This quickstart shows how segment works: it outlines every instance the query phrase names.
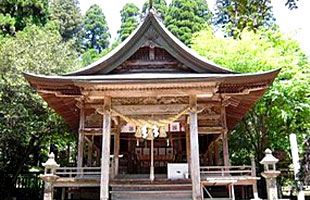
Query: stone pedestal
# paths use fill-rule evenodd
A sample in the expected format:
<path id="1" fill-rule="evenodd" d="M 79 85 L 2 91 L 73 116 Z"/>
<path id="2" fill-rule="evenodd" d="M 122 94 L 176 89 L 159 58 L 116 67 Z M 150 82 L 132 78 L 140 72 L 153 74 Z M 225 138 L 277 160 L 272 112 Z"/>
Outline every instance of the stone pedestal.
<path id="1" fill-rule="evenodd" d="M 278 200 L 277 183 L 276 179 L 280 174 L 280 172 L 278 171 L 269 171 L 271 172 L 265 171 L 267 172 L 262 172 L 262 176 L 266 179 L 266 183 L 267 189 L 268 200 Z"/>
<path id="2" fill-rule="evenodd" d="M 59 177 L 55 175 L 40 175 L 40 177 L 44 182 L 44 191 L 43 200 L 53 200 L 53 184 Z"/>

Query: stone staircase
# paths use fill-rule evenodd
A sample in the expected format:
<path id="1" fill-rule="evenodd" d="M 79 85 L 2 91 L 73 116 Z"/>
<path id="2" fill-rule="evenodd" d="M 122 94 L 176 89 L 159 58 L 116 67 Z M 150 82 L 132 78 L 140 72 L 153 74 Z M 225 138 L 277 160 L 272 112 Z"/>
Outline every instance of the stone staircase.
<path id="1" fill-rule="evenodd" d="M 111 192 L 111 199 L 114 200 L 192 200 L 192 188 L 191 184 L 185 183 L 171 183 L 167 184 L 163 183 L 129 183 L 127 184 L 113 184 Z"/>

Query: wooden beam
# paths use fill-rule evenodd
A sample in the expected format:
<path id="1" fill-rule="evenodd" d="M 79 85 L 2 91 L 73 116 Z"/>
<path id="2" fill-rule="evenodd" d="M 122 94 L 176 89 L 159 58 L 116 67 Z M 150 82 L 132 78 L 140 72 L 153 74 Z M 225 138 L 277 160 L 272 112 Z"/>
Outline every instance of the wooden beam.
<path id="1" fill-rule="evenodd" d="M 150 61 L 137 60 L 127 61 L 126 60 L 125 65 L 129 66 L 134 65 L 146 66 L 163 65 L 176 65 L 179 63 L 176 61 L 156 61 L 151 59 Z M 150 50 L 150 58 L 152 58 L 151 53 L 152 53 Z M 154 54 L 153 55 L 154 57 Z"/>
<path id="2" fill-rule="evenodd" d="M 77 163 L 77 167 L 83 167 L 83 160 L 84 144 L 84 134 L 80 131 L 79 131 L 78 144 L 78 154 Z M 85 125 L 85 113 L 84 108 L 83 106 L 80 110 L 80 115 L 79 130 L 83 129 Z"/>
<path id="3" fill-rule="evenodd" d="M 158 115 L 167 114 L 173 114 L 178 113 L 185 109 L 185 108 L 189 106 L 186 104 L 173 104 L 167 105 L 168 104 L 164 105 L 128 105 L 116 106 L 112 106 L 113 109 L 117 111 L 122 113 L 124 115 L 147 115 L 151 113 L 155 115 L 158 114 Z"/>
<path id="4" fill-rule="evenodd" d="M 151 89 L 134 89 L 120 90 L 111 88 L 111 90 L 99 89 L 102 90 L 106 90 L 104 91 L 95 91 L 97 90 L 92 91 L 84 92 L 88 96 L 88 100 L 100 100 L 104 98 L 104 96 L 123 97 L 125 98 L 129 96 L 132 97 L 149 97 L 153 96 L 157 97 L 164 96 L 172 97 L 179 96 L 184 96 L 189 94 L 194 95 L 210 95 L 210 96 L 214 94 L 214 87 L 209 86 L 211 87 L 209 87 L 204 88 L 204 87 L 197 89 L 193 88 L 171 89 L 155 89 L 157 88 Z"/>
<path id="5" fill-rule="evenodd" d="M 104 106 L 103 124 L 102 145 L 101 167 L 101 171 L 100 192 L 100 200 L 108 200 L 109 198 L 109 181 L 110 161 L 110 148 L 111 128 L 111 116 L 110 112 L 111 104 L 111 98 L 109 97 L 105 97 L 104 100 Z"/>
<path id="6" fill-rule="evenodd" d="M 83 136 L 101 136 L 103 131 L 103 129 L 101 128 L 84 128 L 79 131 L 85 135 Z M 111 134 L 112 136 L 114 132 L 115 133 L 117 129 L 115 128 L 111 128 Z"/>
<path id="7" fill-rule="evenodd" d="M 195 96 L 190 96 L 190 105 L 191 109 L 189 113 L 190 125 L 190 150 L 191 156 L 190 160 L 191 166 L 190 168 L 192 184 L 192 199 L 195 200 L 202 200 L 202 196 L 200 182 L 200 173 L 199 152 L 198 131 L 197 110 L 197 97 Z"/>
<path id="8" fill-rule="evenodd" d="M 224 131 L 223 127 L 198 127 L 198 133 L 201 134 L 205 134 L 203 135 L 210 134 L 220 134 Z"/>

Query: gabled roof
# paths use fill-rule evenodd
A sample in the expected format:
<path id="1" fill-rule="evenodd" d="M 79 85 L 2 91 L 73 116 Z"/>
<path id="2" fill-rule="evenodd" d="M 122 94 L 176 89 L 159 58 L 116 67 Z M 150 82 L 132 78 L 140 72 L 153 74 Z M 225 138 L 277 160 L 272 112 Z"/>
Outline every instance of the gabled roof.
<path id="1" fill-rule="evenodd" d="M 132 56 L 136 52 L 141 48 L 147 45 L 152 45 L 164 49 L 187 67 L 191 69 L 197 73 L 208 73 L 229 74 L 233 74 L 237 73 L 219 66 L 203 57 L 199 55 L 185 45 L 169 31 L 165 27 L 157 16 L 155 12 L 151 9 L 146 16 L 143 21 L 137 29 L 122 43 L 116 48 L 105 56 L 88 66 L 77 71 L 71 73 L 65 74 L 68 76 L 95 75 L 103 75 L 108 74 L 119 66 Z"/>
<path id="2" fill-rule="evenodd" d="M 226 106 L 227 124 L 229 129 L 233 129 L 236 124 L 243 118 L 246 113 L 264 93 L 275 78 L 279 72 L 279 69 L 271 71 L 265 72 L 246 74 L 237 73 L 221 67 L 194 52 L 186 46 L 171 33 L 166 29 L 154 12 L 150 10 L 141 25 L 121 44 L 111 52 L 91 65 L 74 72 L 58 76 L 47 76 L 24 73 L 24 76 L 50 106 L 58 113 L 62 116 L 72 129 L 77 129 L 79 122 L 79 114 L 78 99 L 83 97 L 85 90 L 85 84 L 91 87 L 95 86 L 93 91 L 105 91 L 114 92 L 113 94 L 129 96 L 137 93 L 154 92 L 154 96 L 159 90 L 163 91 L 168 88 L 174 89 L 183 94 L 193 89 L 202 91 L 211 84 L 216 84 L 216 93 L 221 94 L 233 94 L 233 100 L 239 104 Z M 149 60 L 144 58 L 146 53 Z M 138 69 L 136 63 L 140 64 Z M 149 70 L 143 72 L 144 68 Z M 154 54 L 151 56 L 152 50 Z"/>

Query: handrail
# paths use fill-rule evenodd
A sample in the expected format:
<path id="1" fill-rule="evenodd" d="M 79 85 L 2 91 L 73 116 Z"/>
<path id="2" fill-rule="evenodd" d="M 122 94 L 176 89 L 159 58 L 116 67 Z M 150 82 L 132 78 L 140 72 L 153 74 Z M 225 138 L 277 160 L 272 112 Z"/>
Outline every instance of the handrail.
<path id="1" fill-rule="evenodd" d="M 217 176 L 215 177 L 222 176 L 220 177 L 227 176 L 253 176 L 253 171 L 252 166 L 248 166 L 244 165 L 245 166 L 202 166 L 200 167 L 200 171 L 201 175 L 212 176 Z"/>
<path id="2" fill-rule="evenodd" d="M 56 175 L 60 176 L 61 177 L 73 177 L 77 176 L 82 177 L 86 175 L 89 176 L 97 176 L 101 174 L 101 167 L 61 167 L 56 169 Z"/>

